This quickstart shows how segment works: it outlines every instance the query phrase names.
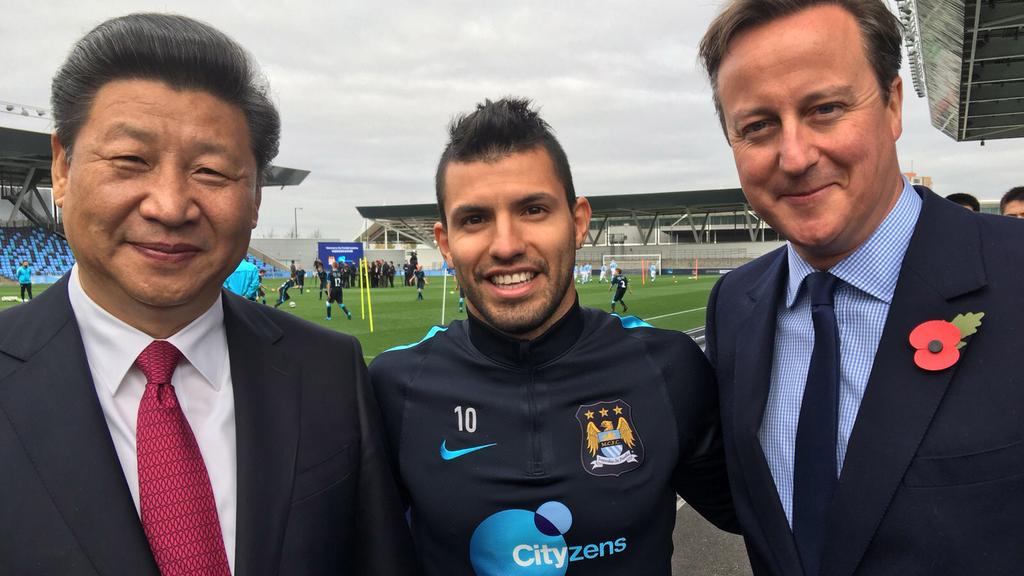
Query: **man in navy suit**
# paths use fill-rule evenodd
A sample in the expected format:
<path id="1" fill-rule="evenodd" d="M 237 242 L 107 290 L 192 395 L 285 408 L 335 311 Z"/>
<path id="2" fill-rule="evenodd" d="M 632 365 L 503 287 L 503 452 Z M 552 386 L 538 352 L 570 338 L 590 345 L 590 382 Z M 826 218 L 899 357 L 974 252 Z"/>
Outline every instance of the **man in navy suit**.
<path id="1" fill-rule="evenodd" d="M 881 0 L 731 0 L 706 33 L 699 50 L 713 87 L 716 107 L 747 199 L 761 217 L 789 240 L 787 245 L 721 278 L 707 307 L 707 352 L 717 371 L 731 488 L 754 571 L 757 575 L 1018 574 L 1024 564 L 1019 518 L 1024 517 L 1024 382 L 1017 359 L 1024 348 L 1024 271 L 1024 227 L 1014 220 L 970 213 L 924 189 L 912 187 L 901 174 L 895 146 L 901 133 L 900 24 Z"/>
<path id="2" fill-rule="evenodd" d="M 407 574 L 412 571 L 411 543 L 381 439 L 378 413 L 358 342 L 222 291 L 221 284 L 244 255 L 259 211 L 261 176 L 277 152 L 279 119 L 254 64 L 239 45 L 210 26 L 181 16 L 135 14 L 103 22 L 77 43 L 53 81 L 53 191 L 77 265 L 35 301 L 0 314 L 0 530 L 0 572 L 5 574 L 100 575 L 277 575 Z"/>

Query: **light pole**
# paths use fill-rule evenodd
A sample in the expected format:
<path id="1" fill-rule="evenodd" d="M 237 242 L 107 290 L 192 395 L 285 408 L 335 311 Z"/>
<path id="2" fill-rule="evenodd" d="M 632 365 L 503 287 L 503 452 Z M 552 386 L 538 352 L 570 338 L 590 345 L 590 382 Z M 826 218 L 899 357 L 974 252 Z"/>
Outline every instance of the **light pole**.
<path id="1" fill-rule="evenodd" d="M 293 211 L 294 217 L 294 236 L 297 240 L 298 236 L 297 212 L 303 208 L 301 207 L 295 207 Z"/>

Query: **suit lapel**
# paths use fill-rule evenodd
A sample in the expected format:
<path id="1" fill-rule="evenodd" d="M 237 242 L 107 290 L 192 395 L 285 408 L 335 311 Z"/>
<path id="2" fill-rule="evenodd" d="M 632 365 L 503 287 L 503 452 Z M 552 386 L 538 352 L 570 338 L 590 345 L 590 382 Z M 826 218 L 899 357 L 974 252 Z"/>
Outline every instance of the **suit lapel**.
<path id="1" fill-rule="evenodd" d="M 107 575 L 122 574 L 157 575 L 157 570 L 98 400 L 79 331 L 68 299 L 66 277 L 38 297 L 34 310 L 44 328 L 29 329 L 22 334 L 30 334 L 20 346 L 26 364 L 5 378 L 5 385 L 0 390 L 0 406 L 9 418 L 29 456 L 35 464 L 39 477 L 83 551 L 98 573 Z"/>
<path id="2" fill-rule="evenodd" d="M 760 520 L 765 536 L 783 574 L 801 574 L 800 563 L 790 529 L 758 436 L 770 388 L 772 357 L 776 326 L 777 310 L 786 276 L 786 250 L 780 250 L 777 258 L 755 286 L 748 292 L 750 309 L 743 329 L 738 329 L 735 344 L 735 399 L 733 403 L 737 449 L 740 455 L 739 459 L 753 506 Z"/>
<path id="3" fill-rule="evenodd" d="M 280 329 L 264 315 L 262 310 L 226 293 L 223 300 L 235 404 L 237 463 L 237 493 L 235 569 L 236 574 L 277 574 L 280 563 L 282 544 L 290 507 L 296 455 L 299 437 L 301 374 L 299 367 L 287 360 L 275 344 L 283 335 Z"/>
<path id="4" fill-rule="evenodd" d="M 950 320 L 961 311 L 949 303 L 950 299 L 981 288 L 986 281 L 980 254 L 980 239 L 977 225 L 967 212 L 952 204 L 948 207 L 929 192 L 925 192 L 921 215 L 906 255 L 866 389 L 851 436 L 840 480 L 830 513 L 823 566 L 828 575 L 848 575 L 854 572 L 919 446 L 956 370 L 956 366 L 937 372 L 927 372 L 916 367 L 908 337 L 914 327 L 927 320 Z"/>

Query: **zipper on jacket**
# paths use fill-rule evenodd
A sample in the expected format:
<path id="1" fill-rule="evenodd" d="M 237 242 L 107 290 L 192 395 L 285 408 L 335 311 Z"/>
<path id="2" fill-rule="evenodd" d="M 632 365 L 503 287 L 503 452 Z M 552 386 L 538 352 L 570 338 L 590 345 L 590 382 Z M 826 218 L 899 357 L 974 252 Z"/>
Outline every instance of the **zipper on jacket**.
<path id="1" fill-rule="evenodd" d="M 530 371 L 530 378 L 528 384 L 528 397 L 530 420 L 530 432 L 531 454 L 529 474 L 539 476 L 544 474 L 544 468 L 542 458 L 541 440 L 539 435 L 538 426 L 538 419 L 535 395 L 535 375 L 532 369 Z"/>
<path id="2" fill-rule="evenodd" d="M 519 348 L 519 359 L 530 366 L 526 386 L 529 427 L 529 458 L 527 464 L 527 473 L 532 476 L 539 476 L 544 474 L 541 444 L 538 428 L 538 420 L 535 384 L 535 371 L 529 361 L 530 349 L 529 341 L 522 341 Z"/>

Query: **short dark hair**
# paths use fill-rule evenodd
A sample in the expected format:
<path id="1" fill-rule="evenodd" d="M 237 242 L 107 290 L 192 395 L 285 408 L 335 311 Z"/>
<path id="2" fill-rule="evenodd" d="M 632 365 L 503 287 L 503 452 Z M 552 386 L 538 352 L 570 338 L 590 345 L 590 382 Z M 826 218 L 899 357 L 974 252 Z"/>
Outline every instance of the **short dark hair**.
<path id="1" fill-rule="evenodd" d="M 887 103 L 889 99 L 892 81 L 898 76 L 902 59 L 901 43 L 903 26 L 882 0 L 731 0 L 709 27 L 701 41 L 698 50 L 699 58 L 710 79 L 715 107 L 724 131 L 726 127 L 718 90 L 718 71 L 732 41 L 742 32 L 813 7 L 831 5 L 843 8 L 855 18 L 865 42 L 864 50 Z"/>
<path id="2" fill-rule="evenodd" d="M 278 151 L 280 132 L 280 117 L 268 94 L 269 88 L 256 63 L 238 43 L 212 26 L 184 16 L 150 13 L 138 13 L 111 19 L 99 24 L 76 43 L 53 79 L 51 103 L 57 137 L 70 159 L 76 137 L 87 119 L 95 96 L 102 87 L 111 81 L 127 79 L 158 80 L 177 90 L 195 90 L 207 92 L 242 110 L 249 128 L 251 148 L 257 164 L 257 176 L 261 176 Z"/>
<path id="3" fill-rule="evenodd" d="M 1010 202 L 1017 201 L 1024 201 L 1024 186 L 1018 186 L 1011 189 L 1004 194 L 1000 201 L 1000 213 L 1004 215 L 1007 206 Z"/>
<path id="4" fill-rule="evenodd" d="M 476 161 L 497 162 L 511 155 L 542 148 L 547 152 L 554 166 L 556 175 L 565 191 L 569 207 L 575 206 L 576 199 L 569 162 L 563 149 L 554 135 L 550 125 L 540 117 L 539 112 L 531 108 L 531 100 L 523 98 L 506 97 L 494 102 L 488 99 L 482 104 L 478 104 L 474 113 L 457 115 L 449 124 L 449 141 L 440 159 L 435 176 L 436 197 L 442 225 L 448 226 L 444 208 L 445 174 L 448 164 L 452 162 L 468 163 Z"/>
<path id="5" fill-rule="evenodd" d="M 968 208 L 975 212 L 980 212 L 981 210 L 980 204 L 977 198 L 970 194 L 964 193 L 955 193 L 946 196 L 945 198 L 955 203 Z"/>

